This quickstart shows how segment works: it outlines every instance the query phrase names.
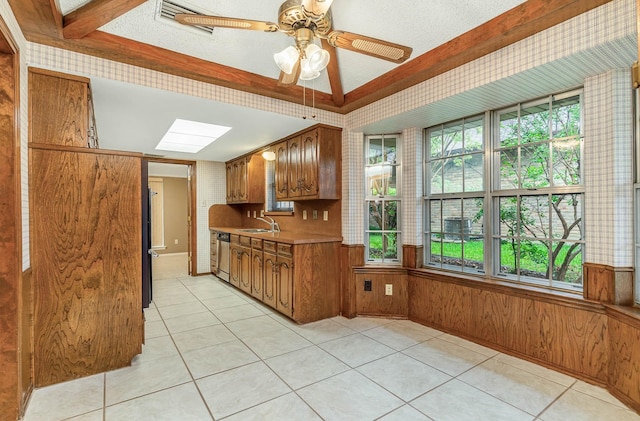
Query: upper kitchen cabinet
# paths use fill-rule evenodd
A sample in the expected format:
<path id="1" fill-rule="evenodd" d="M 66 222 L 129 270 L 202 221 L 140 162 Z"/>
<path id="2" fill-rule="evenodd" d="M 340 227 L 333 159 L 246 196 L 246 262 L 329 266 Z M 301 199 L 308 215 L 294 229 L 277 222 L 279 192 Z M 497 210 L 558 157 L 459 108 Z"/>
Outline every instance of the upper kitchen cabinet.
<path id="1" fill-rule="evenodd" d="M 65 146 L 98 148 L 97 137 L 94 121 L 93 108 L 91 96 L 90 82 L 87 78 L 40 69 L 29 68 L 29 122 L 30 138 L 32 142 Z"/>
<path id="2" fill-rule="evenodd" d="M 330 126 L 318 125 L 310 130 L 295 135 L 275 145 L 276 157 L 276 200 L 289 200 L 340 199 L 341 191 L 341 130 Z"/>
<path id="3" fill-rule="evenodd" d="M 246 156 L 226 163 L 226 178 L 227 194 L 226 199 L 228 204 L 264 203 L 265 199 L 265 174 L 264 159 L 258 154 L 250 156 Z"/>

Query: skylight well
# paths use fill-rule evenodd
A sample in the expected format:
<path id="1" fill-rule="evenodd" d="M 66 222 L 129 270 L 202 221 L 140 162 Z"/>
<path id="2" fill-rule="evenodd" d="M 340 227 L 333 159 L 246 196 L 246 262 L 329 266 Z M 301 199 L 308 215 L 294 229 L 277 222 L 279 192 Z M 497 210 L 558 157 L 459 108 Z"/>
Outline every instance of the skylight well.
<path id="1" fill-rule="evenodd" d="M 231 127 L 222 126 L 180 119 L 176 119 L 172 125 L 155 148 L 157 150 L 191 153 L 197 153 L 230 130 Z"/>

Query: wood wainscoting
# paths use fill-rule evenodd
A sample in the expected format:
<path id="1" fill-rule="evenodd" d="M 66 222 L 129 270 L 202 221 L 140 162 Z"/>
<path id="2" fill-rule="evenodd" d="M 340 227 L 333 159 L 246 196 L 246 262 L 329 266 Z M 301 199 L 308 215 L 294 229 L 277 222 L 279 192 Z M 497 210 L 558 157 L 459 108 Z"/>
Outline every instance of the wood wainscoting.
<path id="1" fill-rule="evenodd" d="M 390 267 L 381 268 L 369 267 L 362 267 L 354 269 L 355 277 L 355 301 L 356 312 L 358 315 L 375 316 L 381 316 L 403 318 L 408 318 L 408 283 L 407 270 L 401 267 L 394 268 Z M 385 291 L 386 285 L 391 285 L 392 289 L 392 295 L 386 295 Z M 371 290 L 367 291 L 364 286 L 366 280 L 371 282 Z"/>
<path id="2" fill-rule="evenodd" d="M 640 309 L 630 308 L 623 308 L 616 306 L 607 306 L 609 337 L 609 368 L 608 389 L 616 397 L 640 414 Z"/>
<path id="3" fill-rule="evenodd" d="M 599 264 L 586 263 L 583 265 L 584 293 L 584 298 L 604 303 L 625 306 L 632 306 L 634 302 L 633 292 L 634 270 L 632 267 L 615 267 Z"/>
<path id="4" fill-rule="evenodd" d="M 403 267 L 408 268 L 419 268 L 423 266 L 423 246 L 409 245 L 402 245 L 403 254 L 402 255 Z"/>
<path id="5" fill-rule="evenodd" d="M 340 301 L 341 313 L 344 317 L 351 318 L 357 316 L 356 307 L 356 284 L 354 268 L 364 265 L 364 258 L 365 250 L 364 245 L 350 245 L 342 244 L 341 251 L 341 299 Z"/>

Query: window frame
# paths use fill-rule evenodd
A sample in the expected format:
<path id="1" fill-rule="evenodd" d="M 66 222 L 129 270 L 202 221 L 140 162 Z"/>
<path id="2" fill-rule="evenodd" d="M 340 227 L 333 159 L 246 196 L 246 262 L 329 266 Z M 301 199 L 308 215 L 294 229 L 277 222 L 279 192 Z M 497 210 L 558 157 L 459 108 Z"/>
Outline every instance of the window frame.
<path id="1" fill-rule="evenodd" d="M 402 135 L 398 133 L 367 135 L 364 140 L 364 163 L 363 174 L 365 191 L 363 204 L 365 259 L 365 264 L 370 265 L 402 265 L 402 158 Z M 367 168 L 382 167 L 386 165 L 390 165 L 395 169 L 396 195 L 379 195 L 375 196 L 370 194 L 370 190 L 367 185 L 368 179 Z M 385 229 L 375 230 L 370 229 L 370 202 L 381 203 L 382 209 L 385 209 L 385 204 L 389 202 L 396 202 L 396 230 L 390 230 Z M 396 238 L 396 258 L 385 258 L 383 249 L 383 256 L 378 259 L 372 259 L 370 252 L 370 237 L 371 233 L 380 233 L 383 237 L 387 234 L 395 234 Z M 385 164 L 386 161 L 374 164 L 369 164 L 369 159 L 370 141 L 373 139 L 380 139 L 383 152 L 385 139 L 395 139 L 396 144 L 395 149 L 396 154 L 394 163 L 390 164 Z"/>

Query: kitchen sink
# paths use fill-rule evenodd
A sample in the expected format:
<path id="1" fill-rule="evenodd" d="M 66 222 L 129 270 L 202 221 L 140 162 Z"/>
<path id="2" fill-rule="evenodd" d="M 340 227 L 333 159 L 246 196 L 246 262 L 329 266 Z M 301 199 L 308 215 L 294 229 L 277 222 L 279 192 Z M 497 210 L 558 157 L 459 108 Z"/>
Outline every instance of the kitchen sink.
<path id="1" fill-rule="evenodd" d="M 238 229 L 237 231 L 249 233 L 268 233 L 272 231 L 268 229 L 261 229 L 257 228 L 255 229 Z"/>

